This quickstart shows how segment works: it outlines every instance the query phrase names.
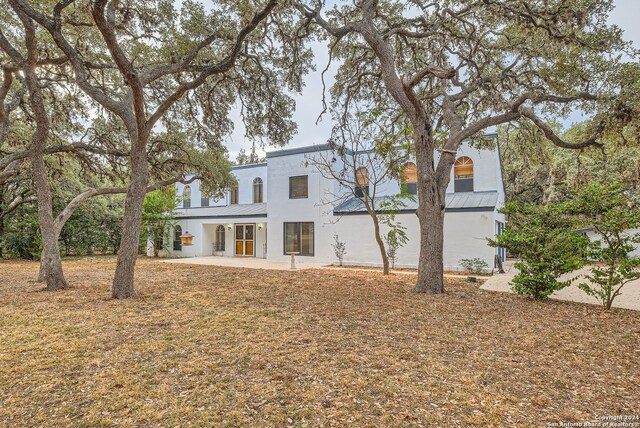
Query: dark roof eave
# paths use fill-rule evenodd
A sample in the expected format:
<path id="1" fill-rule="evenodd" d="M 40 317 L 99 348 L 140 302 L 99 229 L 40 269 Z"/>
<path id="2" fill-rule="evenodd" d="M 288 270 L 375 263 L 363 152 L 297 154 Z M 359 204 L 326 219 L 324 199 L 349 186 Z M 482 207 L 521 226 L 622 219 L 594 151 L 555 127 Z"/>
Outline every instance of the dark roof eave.
<path id="1" fill-rule="evenodd" d="M 487 206 L 485 207 L 479 207 L 457 208 L 445 208 L 445 212 L 491 212 L 495 211 L 496 207 L 494 206 Z M 369 213 L 365 210 L 361 211 L 333 211 L 333 216 L 358 215 L 368 215 Z M 400 214 L 415 214 L 417 209 L 405 209 L 403 210 L 399 210 L 395 213 Z M 380 210 L 376 211 L 377 214 L 381 214 L 385 211 Z"/>

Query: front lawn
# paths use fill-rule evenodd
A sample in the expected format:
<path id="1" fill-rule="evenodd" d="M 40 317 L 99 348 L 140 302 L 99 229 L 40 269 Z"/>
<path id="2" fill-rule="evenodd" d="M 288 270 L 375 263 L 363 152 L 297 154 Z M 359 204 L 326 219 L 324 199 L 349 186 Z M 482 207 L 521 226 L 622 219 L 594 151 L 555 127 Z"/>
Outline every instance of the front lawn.
<path id="1" fill-rule="evenodd" d="M 640 413 L 640 317 L 637 312 L 620 310 L 603 313 L 599 307 L 559 302 L 538 302 L 515 296 L 478 290 L 478 285 L 449 280 L 447 294 L 439 296 L 419 295 L 410 292 L 415 276 L 397 275 L 386 278 L 377 273 L 348 270 L 284 272 L 166 264 L 141 260 L 136 278 L 141 296 L 129 301 L 111 301 L 109 289 L 114 267 L 113 261 L 91 260 L 65 262 L 67 277 L 75 289 L 55 293 L 41 292 L 42 286 L 34 282 L 38 264 L 26 262 L 0 262 L 0 426 L 98 427 L 103 426 L 184 427 L 253 426 L 546 426 L 547 421 L 584 422 L 597 415 L 632 415 Z"/>

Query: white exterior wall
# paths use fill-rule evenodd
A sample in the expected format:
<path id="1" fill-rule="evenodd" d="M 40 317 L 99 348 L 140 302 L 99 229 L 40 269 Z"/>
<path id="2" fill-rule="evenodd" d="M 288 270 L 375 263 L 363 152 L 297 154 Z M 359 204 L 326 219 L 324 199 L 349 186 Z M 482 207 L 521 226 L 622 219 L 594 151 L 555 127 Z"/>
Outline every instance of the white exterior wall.
<path id="1" fill-rule="evenodd" d="M 600 240 L 602 239 L 601 235 L 600 235 L 593 230 L 587 230 L 586 233 L 588 238 L 592 241 Z M 640 257 L 640 245 L 636 244 L 635 249 L 629 255 L 630 257 L 634 257 L 635 258 Z M 640 229 L 627 229 L 626 233 L 631 235 L 640 233 Z"/>
<path id="2" fill-rule="evenodd" d="M 268 181 L 267 164 L 261 164 L 236 166 L 233 170 L 233 175 L 235 176 L 238 183 L 238 204 L 249 204 L 253 203 L 253 183 L 254 179 L 260 177 L 263 181 L 263 202 L 267 202 L 268 186 Z M 230 196 L 227 192 L 227 198 Z"/>
<path id="3" fill-rule="evenodd" d="M 486 239 L 495 236 L 495 219 L 493 211 L 468 211 L 466 212 L 446 212 L 444 226 L 444 269 L 449 270 L 461 270 L 459 263 L 460 259 L 480 258 L 486 262 L 490 268 L 494 265 L 495 249 L 488 246 Z M 345 264 L 369 266 L 382 266 L 382 261 L 379 249 L 375 239 L 372 219 L 367 215 L 343 215 L 334 226 L 340 240 L 346 243 L 346 254 L 344 260 Z M 397 220 L 405 227 L 409 240 L 405 245 L 398 250 L 398 259 L 395 266 L 413 268 L 417 267 L 420 247 L 419 224 L 417 216 L 413 213 L 405 213 L 396 215 Z M 321 261 L 333 263 L 338 262 L 332 249 L 330 248 L 330 259 Z M 383 226 L 381 231 L 383 235 L 389 230 Z"/>
<path id="4" fill-rule="evenodd" d="M 239 217 L 237 218 L 211 219 L 182 219 L 178 223 L 182 228 L 183 232 L 187 231 L 193 235 L 193 245 L 189 246 L 183 246 L 181 251 L 171 251 L 172 256 L 179 257 L 186 257 L 209 256 L 213 255 L 213 244 L 216 239 L 215 232 L 217 225 L 223 225 L 225 228 L 225 251 L 219 256 L 234 256 L 235 236 L 235 224 L 255 224 L 255 238 L 254 242 L 255 248 L 255 256 L 261 258 L 265 257 L 264 246 L 266 242 L 267 230 L 267 219 L 263 217 L 257 217 L 249 218 Z"/>
<path id="5" fill-rule="evenodd" d="M 321 200 L 326 199 L 326 195 L 336 191 L 336 186 L 334 182 L 325 178 L 312 166 L 305 166 L 305 153 L 268 157 L 268 177 L 270 201 L 268 205 L 268 259 L 285 260 L 289 258 L 284 252 L 284 239 L 283 232 L 284 222 L 314 222 L 314 257 L 296 256 L 302 261 L 313 261 L 326 260 L 328 256 L 328 245 L 333 236 L 332 227 L 328 220 L 332 218 L 332 207 L 323 204 Z M 308 175 L 308 198 L 302 199 L 289 199 L 289 177 Z"/>
<path id="6" fill-rule="evenodd" d="M 488 149 L 479 150 L 471 147 L 464 143 L 458 151 L 456 158 L 467 156 L 473 161 L 473 183 L 475 192 L 488 191 L 494 191 L 498 190 L 498 183 L 501 178 L 498 174 L 499 163 L 497 150 L 486 150 Z M 454 168 L 452 168 L 447 193 L 454 193 Z"/>
<path id="7" fill-rule="evenodd" d="M 220 224 L 225 225 L 225 252 L 220 255 L 229 256 L 234 256 L 234 241 L 235 224 L 255 224 L 255 257 L 265 257 L 264 247 L 267 232 L 266 227 L 267 217 L 207 218 L 201 218 L 215 215 L 215 208 L 229 205 L 229 192 L 226 192 L 224 197 L 217 200 L 209 199 L 209 206 L 201 207 L 201 201 L 200 182 L 197 180 L 190 184 L 191 192 L 191 208 L 182 209 L 180 204 L 176 211 L 177 217 L 199 217 L 193 218 L 179 219 L 178 223 L 182 228 L 183 232 L 187 231 L 193 235 L 193 246 L 183 246 L 181 251 L 174 251 L 171 244 L 171 256 L 182 257 L 209 256 L 213 254 L 213 244 L 215 240 L 215 227 Z M 253 180 L 259 176 L 263 181 L 263 202 L 267 201 L 268 188 L 266 163 L 259 164 L 235 166 L 232 172 L 238 182 L 238 204 L 253 204 Z M 184 185 L 176 183 L 178 200 L 180 200 L 184 191 Z"/>
<path id="8" fill-rule="evenodd" d="M 256 257 L 265 257 L 264 244 L 267 244 L 266 258 L 277 260 L 288 260 L 289 256 L 284 254 L 283 226 L 285 222 L 314 222 L 314 256 L 297 256 L 302 260 L 331 263 L 336 261 L 332 245 L 334 232 L 338 234 L 341 241 L 346 241 L 347 251 L 345 263 L 363 265 L 381 265 L 379 250 L 373 235 L 373 225 L 368 214 L 333 216 L 334 195 L 345 192 L 337 181 L 325 178 L 311 165 L 305 166 L 307 159 L 317 153 L 312 150 L 290 149 L 279 153 L 274 151 L 268 155 L 267 163 L 234 167 L 233 172 L 238 182 L 239 204 L 251 204 L 253 196 L 253 181 L 257 176 L 263 179 L 263 199 L 268 205 L 268 217 L 211 218 L 183 219 L 179 221 L 183 231 L 188 231 L 194 235 L 193 246 L 183 247 L 182 251 L 172 251 L 172 255 L 186 257 L 212 255 L 212 244 L 215 240 L 215 226 L 222 223 L 226 227 L 225 256 L 234 256 L 234 224 L 256 224 L 255 253 Z M 498 191 L 497 208 L 493 211 L 463 210 L 445 212 L 444 267 L 449 270 L 459 270 L 459 260 L 465 258 L 481 258 L 492 268 L 497 250 L 488 246 L 486 239 L 494 236 L 497 229 L 496 221 L 504 222 L 504 215 L 497 213 L 497 209 L 504 204 L 504 192 L 498 150 L 479 150 L 463 145 L 457 156 L 469 156 L 474 161 L 474 191 Z M 416 267 L 419 253 L 419 224 L 415 213 L 397 214 L 397 219 L 405 228 L 410 241 L 399 249 L 397 267 Z M 197 217 L 214 216 L 215 208 L 200 207 L 200 191 L 198 181 L 191 184 L 192 194 L 192 208 L 178 211 L 178 216 Z M 308 199 L 289 199 L 289 176 L 308 175 Z M 400 192 L 400 183 L 395 180 L 390 180 L 378 189 L 377 196 L 394 195 Z M 217 202 L 210 200 L 211 207 L 228 205 L 229 193 Z M 447 193 L 454 193 L 453 171 Z M 182 195 L 183 185 L 177 184 L 177 194 Z"/>
<path id="9" fill-rule="evenodd" d="M 235 177 L 238 183 L 238 204 L 248 204 L 253 203 L 253 180 L 259 176 L 263 181 L 263 202 L 267 202 L 267 163 L 262 164 L 242 165 L 233 167 L 232 173 Z M 189 214 L 194 214 L 190 211 L 195 208 L 207 208 L 201 206 L 200 180 L 197 180 L 189 185 L 191 189 L 191 208 L 189 208 Z M 225 192 L 225 196 L 217 200 L 210 198 L 208 207 L 223 206 L 229 205 L 229 192 Z M 178 183 L 176 185 L 176 195 L 181 202 L 185 185 Z M 185 215 L 180 208 L 183 206 L 179 202 L 178 209 L 179 215 Z"/>
<path id="10" fill-rule="evenodd" d="M 476 149 L 471 147 L 466 143 L 461 145 L 456 158 L 466 156 L 472 159 L 474 168 L 474 192 L 491 191 L 498 191 L 501 197 L 499 206 L 504 205 L 504 187 L 502 181 L 501 167 L 498 150 L 482 149 Z M 400 193 L 400 182 L 396 180 L 391 179 L 378 184 L 376 196 L 388 196 Z M 454 193 L 454 172 L 452 168 L 449 184 L 445 193 Z M 438 162 L 440 156 L 437 152 L 434 162 Z M 412 157 L 407 161 L 415 163 L 415 158 Z"/>

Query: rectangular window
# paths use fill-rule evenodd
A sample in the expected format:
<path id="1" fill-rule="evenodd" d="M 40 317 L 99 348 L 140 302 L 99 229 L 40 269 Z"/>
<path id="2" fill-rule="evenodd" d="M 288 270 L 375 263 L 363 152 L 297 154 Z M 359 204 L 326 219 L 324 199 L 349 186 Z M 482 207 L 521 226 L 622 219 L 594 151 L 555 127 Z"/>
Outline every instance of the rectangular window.
<path id="1" fill-rule="evenodd" d="M 413 195 L 417 195 L 417 183 L 413 182 L 408 182 L 406 183 L 401 183 L 401 189 L 402 193 L 405 193 Z"/>
<path id="2" fill-rule="evenodd" d="M 208 207 L 209 205 L 209 198 L 203 196 L 202 198 L 201 196 L 201 207 Z"/>
<path id="3" fill-rule="evenodd" d="M 308 198 L 308 175 L 298 176 L 289 177 L 289 198 L 292 199 L 304 198 Z"/>
<path id="4" fill-rule="evenodd" d="M 458 193 L 459 192 L 473 192 L 474 190 L 473 181 L 473 177 L 469 178 L 455 178 L 454 181 L 454 192 Z"/>
<path id="5" fill-rule="evenodd" d="M 293 252 L 303 256 L 314 256 L 314 222 L 284 222 L 284 255 Z"/>
<path id="6" fill-rule="evenodd" d="M 364 198 L 365 194 L 369 194 L 369 186 L 367 185 L 357 185 L 354 189 L 354 195 L 358 198 Z"/>
<path id="7" fill-rule="evenodd" d="M 238 190 L 236 189 L 234 189 L 230 191 L 230 195 L 229 204 L 238 204 Z"/>

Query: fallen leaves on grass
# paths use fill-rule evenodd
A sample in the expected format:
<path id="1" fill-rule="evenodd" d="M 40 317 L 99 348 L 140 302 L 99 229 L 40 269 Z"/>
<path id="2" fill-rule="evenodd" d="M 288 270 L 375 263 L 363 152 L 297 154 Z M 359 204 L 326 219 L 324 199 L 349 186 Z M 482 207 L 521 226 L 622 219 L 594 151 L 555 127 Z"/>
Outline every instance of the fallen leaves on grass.
<path id="1" fill-rule="evenodd" d="M 52 293 L 38 291 L 43 287 L 33 281 L 38 265 L 25 262 L 0 262 L 0 401 L 0 423 L 9 426 L 146 426 L 488 426 L 540 426 L 555 420 L 591 421 L 595 414 L 633 414 L 638 411 L 640 338 L 640 317 L 632 311 L 617 310 L 602 318 L 598 308 L 563 302 L 537 302 L 505 294 L 482 291 L 473 284 L 449 280 L 446 295 L 420 295 L 410 292 L 414 277 L 353 271 L 268 271 L 140 262 L 136 278 L 140 296 L 127 301 L 109 300 L 113 263 L 100 260 L 65 262 L 66 274 L 74 289 Z"/>

